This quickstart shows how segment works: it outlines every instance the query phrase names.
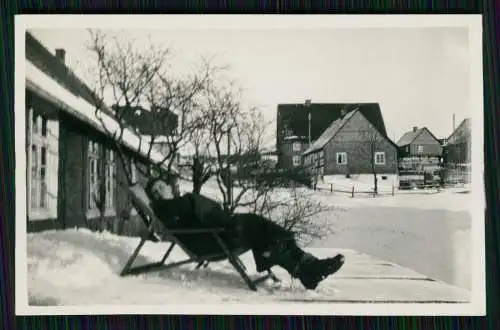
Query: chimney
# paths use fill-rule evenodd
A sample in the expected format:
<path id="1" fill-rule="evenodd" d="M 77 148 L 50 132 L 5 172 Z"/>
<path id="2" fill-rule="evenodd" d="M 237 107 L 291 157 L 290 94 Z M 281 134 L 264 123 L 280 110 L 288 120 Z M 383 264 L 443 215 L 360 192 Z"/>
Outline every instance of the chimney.
<path id="1" fill-rule="evenodd" d="M 55 55 L 58 59 L 64 63 L 65 63 L 65 56 L 66 52 L 65 50 L 61 48 L 57 48 L 55 51 Z"/>
<path id="2" fill-rule="evenodd" d="M 455 132 L 456 127 L 455 114 L 453 114 L 453 131 L 451 132 Z"/>
<path id="3" fill-rule="evenodd" d="M 415 126 L 413 128 L 413 132 L 416 132 L 418 128 L 419 127 Z"/>

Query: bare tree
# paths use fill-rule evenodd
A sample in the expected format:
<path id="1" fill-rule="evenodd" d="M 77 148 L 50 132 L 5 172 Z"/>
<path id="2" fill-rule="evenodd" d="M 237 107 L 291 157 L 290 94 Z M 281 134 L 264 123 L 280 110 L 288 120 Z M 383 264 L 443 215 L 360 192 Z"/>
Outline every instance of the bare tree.
<path id="1" fill-rule="evenodd" d="M 208 126 L 208 122 L 204 118 L 200 118 L 200 124 L 198 129 L 192 131 L 190 138 L 190 142 L 193 149 L 192 152 L 192 162 L 190 166 L 191 170 L 191 178 L 193 185 L 193 193 L 198 194 L 201 192 L 202 186 L 214 175 L 214 165 L 209 151 L 211 143 L 211 133 L 205 128 Z"/>
<path id="2" fill-rule="evenodd" d="M 332 218 L 336 216 L 336 208 L 330 205 L 326 205 L 314 199 L 314 194 L 308 189 L 294 185 L 288 189 L 288 194 L 278 193 L 274 190 L 272 194 L 268 193 L 258 203 L 255 212 L 271 219 L 293 233 L 299 242 L 306 244 L 316 239 L 321 239 L 330 235 L 333 233 Z"/>
<path id="3" fill-rule="evenodd" d="M 387 155 L 385 153 L 387 142 L 383 135 L 373 128 L 374 129 L 365 129 L 361 131 L 359 140 L 355 142 L 356 146 L 354 149 L 353 155 L 356 160 L 354 163 L 360 164 L 373 175 L 373 189 L 374 196 L 378 194 L 378 181 L 377 174 L 379 173 L 379 169 L 381 165 L 385 164 Z"/>
<path id="4" fill-rule="evenodd" d="M 254 107 L 245 108 L 242 104 L 242 91 L 236 87 L 234 83 L 217 84 L 216 77 L 212 77 L 205 92 L 206 96 L 206 108 L 204 108 L 204 117 L 208 122 L 206 126 L 211 135 L 211 139 L 207 140 L 215 153 L 217 172 L 217 181 L 222 197 L 224 208 L 229 212 L 246 211 L 262 215 L 276 222 L 295 233 L 297 238 L 304 242 L 316 238 L 321 238 L 331 233 L 330 227 L 318 219 L 321 215 L 326 215 L 332 208 L 315 201 L 310 190 L 304 187 L 309 183 L 301 185 L 294 180 L 293 173 L 283 173 L 273 168 L 268 168 L 261 155 L 265 149 L 267 133 L 269 126 L 260 110 Z M 236 170 L 231 174 L 230 167 Z"/>
<path id="5" fill-rule="evenodd" d="M 170 72 L 169 62 L 170 50 L 166 47 L 150 44 L 149 48 L 137 47 L 133 40 L 110 36 L 99 30 L 89 30 L 89 40 L 88 47 L 95 61 L 94 70 L 91 74 L 94 79 L 93 87 L 90 91 L 95 107 L 95 114 L 101 123 L 112 143 L 125 174 L 115 181 L 120 185 L 130 186 L 133 182 L 133 168 L 145 177 L 149 177 L 154 173 L 163 174 L 171 172 L 179 149 L 188 141 L 191 131 L 196 129 L 197 119 L 196 97 L 202 91 L 208 76 L 210 67 L 205 65 L 190 74 L 176 76 Z M 105 225 L 104 217 L 106 208 L 107 194 L 105 186 L 106 182 L 104 169 L 101 169 L 101 180 L 94 196 L 100 213 L 101 226 Z M 137 109 L 145 109 L 152 128 L 151 132 L 142 132 L 134 122 L 134 116 Z M 131 133 L 138 142 L 135 150 L 125 150 L 124 146 Z M 141 153 L 146 161 L 140 166 L 135 166 L 131 153 Z M 160 159 L 151 157 L 154 152 L 164 154 Z M 159 145 L 167 146 L 161 149 Z M 105 105 L 112 104 L 112 108 Z M 128 148 L 134 148 L 129 144 Z"/>
<path id="6" fill-rule="evenodd" d="M 262 113 L 255 108 L 243 106 L 242 92 L 232 80 L 222 75 L 226 68 L 212 65 L 211 61 L 203 60 L 193 73 L 179 77 L 170 72 L 168 64 L 169 49 L 158 46 L 135 48 L 133 42 L 108 37 L 99 31 L 90 31 L 91 41 L 89 47 L 96 59 L 96 81 L 92 94 L 94 98 L 96 115 L 106 129 L 105 117 L 111 118 L 117 125 L 107 132 L 112 139 L 126 174 L 127 184 L 132 184 L 132 163 L 122 146 L 126 129 L 132 131 L 139 141 L 137 152 L 141 151 L 150 161 L 152 152 L 160 139 L 159 134 L 150 134 L 146 137 L 128 121 L 137 108 L 147 109 L 160 131 L 170 132 L 172 125 L 172 113 L 176 114 L 176 131 L 171 134 L 163 134 L 161 142 L 168 147 L 163 150 L 163 159 L 152 161 L 146 169 L 136 168 L 146 176 L 150 176 L 150 171 L 161 167 L 171 169 L 177 157 L 178 151 L 189 144 L 194 146 L 194 155 L 192 167 L 193 191 L 198 192 L 211 175 L 215 176 L 222 196 L 224 209 L 231 213 L 238 209 L 251 210 L 274 219 L 295 232 L 315 237 L 329 232 L 314 221 L 314 217 L 326 209 L 294 189 L 288 203 L 275 197 L 275 192 L 280 189 L 275 180 L 262 180 L 262 153 L 267 126 Z M 101 209 L 105 210 L 105 190 L 100 190 Z M 105 107 L 105 100 L 118 106 L 113 109 Z M 231 167 L 239 169 L 233 177 Z M 281 210 L 278 214 L 272 210 Z"/>
<path id="7" fill-rule="evenodd" d="M 168 60 L 170 53 L 168 48 L 152 45 L 147 49 L 136 47 L 133 41 L 110 37 L 99 31 L 89 30 L 91 38 L 89 47 L 96 60 L 96 81 L 92 94 L 95 99 L 97 117 L 102 120 L 103 115 L 110 117 L 119 125 L 116 129 L 108 132 L 113 138 L 119 150 L 126 129 L 133 131 L 139 139 L 139 145 L 136 151 L 145 150 L 146 158 L 151 159 L 152 150 L 162 151 L 164 158 L 152 163 L 148 169 L 142 174 L 149 174 L 150 170 L 163 167 L 170 171 L 175 162 L 179 149 L 188 142 L 192 131 L 197 129 L 197 96 L 203 89 L 212 68 L 206 64 L 190 73 L 179 77 L 170 72 Z M 131 121 L 136 109 L 145 109 L 147 116 L 152 127 L 150 134 L 144 134 Z M 128 178 L 130 178 L 130 164 L 124 163 Z M 115 105 L 113 109 L 106 108 L 105 100 Z M 124 152 L 119 152 L 119 156 L 123 159 Z M 167 147 L 159 149 L 160 144 Z"/>

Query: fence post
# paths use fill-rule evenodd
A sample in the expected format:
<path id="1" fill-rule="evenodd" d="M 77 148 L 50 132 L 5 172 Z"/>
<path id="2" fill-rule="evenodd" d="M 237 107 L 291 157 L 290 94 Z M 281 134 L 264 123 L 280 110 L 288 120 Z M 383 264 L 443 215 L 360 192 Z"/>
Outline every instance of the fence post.
<path id="1" fill-rule="evenodd" d="M 352 186 L 352 198 L 354 198 L 354 186 Z"/>
<path id="2" fill-rule="evenodd" d="M 330 192 L 334 193 L 333 192 L 333 184 L 330 184 Z"/>
<path id="3" fill-rule="evenodd" d="M 394 185 L 392 185 L 392 196 L 394 196 L 394 192 L 395 188 L 394 190 Z"/>

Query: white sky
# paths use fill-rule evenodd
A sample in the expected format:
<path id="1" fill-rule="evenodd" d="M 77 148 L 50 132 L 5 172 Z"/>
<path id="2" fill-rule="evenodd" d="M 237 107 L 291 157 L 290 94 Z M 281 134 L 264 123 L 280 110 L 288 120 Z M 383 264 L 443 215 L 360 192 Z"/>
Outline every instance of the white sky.
<path id="1" fill-rule="evenodd" d="M 201 56 L 215 55 L 218 62 L 230 64 L 231 74 L 245 90 L 245 100 L 259 107 L 270 121 L 276 117 L 277 103 L 302 103 L 308 97 L 314 102 L 380 102 L 389 137 L 396 141 L 413 126 L 426 126 L 439 138 L 449 136 L 453 127 L 452 115 L 456 114 L 456 126 L 463 118 L 471 116 L 470 102 L 470 66 L 468 32 L 467 28 L 454 27 L 428 28 L 336 28 L 284 30 L 276 29 L 226 29 L 130 30 L 123 32 L 123 36 L 136 39 L 140 43 L 154 42 L 171 46 L 173 51 L 172 66 L 178 68 L 185 68 L 196 63 Z M 48 49 L 66 48 L 66 62 L 81 77 L 88 77 L 88 55 L 85 44 L 88 40 L 88 32 L 83 29 L 35 29 L 33 33 Z M 274 137 L 275 123 L 270 133 Z"/>

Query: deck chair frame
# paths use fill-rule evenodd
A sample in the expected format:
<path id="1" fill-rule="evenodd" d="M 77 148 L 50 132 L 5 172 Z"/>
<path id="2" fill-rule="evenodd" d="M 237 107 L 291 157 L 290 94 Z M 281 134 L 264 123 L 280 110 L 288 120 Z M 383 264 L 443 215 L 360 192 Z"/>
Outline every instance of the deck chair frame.
<path id="1" fill-rule="evenodd" d="M 143 189 L 136 184 L 129 188 L 129 193 L 132 199 L 132 204 L 135 209 L 146 225 L 147 229 L 137 246 L 121 271 L 120 276 L 135 275 L 178 267 L 185 264 L 192 263 L 197 263 L 195 269 L 206 268 L 210 262 L 228 260 L 233 267 L 251 290 L 256 291 L 257 285 L 268 279 L 272 279 L 275 283 L 280 281 L 274 273 L 269 269 L 266 274 L 252 280 L 247 273 L 246 267 L 238 256 L 249 250 L 243 250 L 231 251 L 223 240 L 220 235 L 226 229 L 222 228 L 192 229 L 171 229 L 167 228 L 162 224 L 154 213 L 149 205 L 149 201 Z M 171 243 L 160 261 L 145 264 L 138 266 L 133 265 L 145 243 L 155 234 L 155 226 L 159 226 L 163 228 L 162 233 L 165 239 Z M 197 255 L 193 253 L 175 236 L 178 234 L 198 234 L 205 233 L 212 235 L 215 239 L 222 251 L 221 253 L 206 255 Z M 188 255 L 187 259 L 170 263 L 166 263 L 175 245 L 177 245 Z"/>

